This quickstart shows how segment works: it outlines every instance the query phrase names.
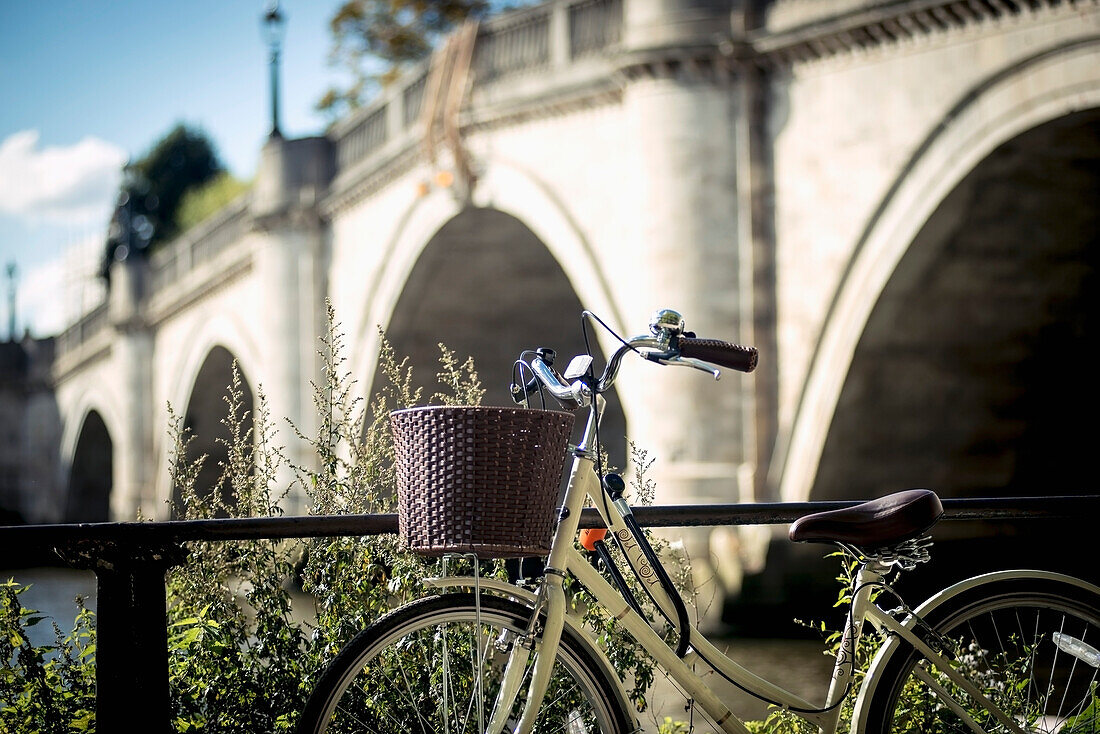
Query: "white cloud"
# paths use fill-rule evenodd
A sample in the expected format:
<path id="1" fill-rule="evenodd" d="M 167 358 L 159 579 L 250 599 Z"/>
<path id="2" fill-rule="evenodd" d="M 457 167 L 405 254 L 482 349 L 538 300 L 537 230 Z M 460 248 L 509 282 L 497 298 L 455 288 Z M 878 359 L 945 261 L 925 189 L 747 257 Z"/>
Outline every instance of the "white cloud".
<path id="1" fill-rule="evenodd" d="M 0 212 L 32 220 L 42 218 L 58 222 L 80 222 L 92 217 L 106 218 L 115 200 L 121 178 L 121 167 L 127 159 L 126 152 L 114 144 L 89 136 L 74 145 L 38 147 L 40 134 L 37 130 L 24 130 L 11 135 L 0 143 Z"/>
<path id="2" fill-rule="evenodd" d="M 80 315 L 102 302 L 105 297 L 104 285 L 97 275 L 103 251 L 103 234 L 96 231 L 84 235 L 56 257 L 30 269 L 19 278 L 17 314 L 20 324 L 28 327 L 34 336 L 41 337 L 58 334 L 78 319 Z"/>

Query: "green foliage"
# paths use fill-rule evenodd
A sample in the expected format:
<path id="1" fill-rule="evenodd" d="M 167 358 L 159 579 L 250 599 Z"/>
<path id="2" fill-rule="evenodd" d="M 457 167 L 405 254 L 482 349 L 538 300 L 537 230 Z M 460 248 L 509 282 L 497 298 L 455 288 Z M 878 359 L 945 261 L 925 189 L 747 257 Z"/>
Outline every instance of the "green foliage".
<path id="1" fill-rule="evenodd" d="M 179 732 L 279 731 L 288 725 L 288 704 L 305 699 L 298 694 L 308 657 L 303 632 L 293 618 L 293 601 L 287 584 L 293 577 L 299 551 L 294 543 L 266 540 L 191 544 L 187 561 L 167 573 L 170 682 L 173 724 Z M 284 459 L 272 444 L 273 431 L 263 390 L 259 390 L 254 417 L 250 424 L 243 408 L 246 395 L 236 368 L 226 397 L 228 438 L 222 439 L 229 451 L 220 480 L 231 488 L 228 502 L 220 492 L 199 492 L 194 482 L 201 462 L 184 463 L 188 441 L 181 418 L 172 412 L 173 476 L 182 498 L 176 513 L 183 519 L 208 518 L 229 514 L 275 516 L 282 513 L 279 503 L 284 496 L 271 490 Z"/>
<path id="2" fill-rule="evenodd" d="M 176 220 L 179 231 L 184 232 L 220 211 L 227 205 L 249 189 L 249 184 L 234 177 L 226 171 L 222 171 L 205 183 L 185 191 L 179 205 Z"/>
<path id="3" fill-rule="evenodd" d="M 223 733 L 292 731 L 317 675 L 349 638 L 395 605 L 423 594 L 422 578 L 439 574 L 438 561 L 425 561 L 401 548 L 395 536 L 311 540 L 307 542 L 261 540 L 190 544 L 187 561 L 167 573 L 169 670 L 173 731 Z M 226 458 L 218 484 L 230 487 L 230 494 L 200 491 L 195 482 L 207 457 L 188 458 L 189 435 L 182 418 L 169 405 L 170 478 L 180 497 L 175 513 L 181 519 L 281 514 L 288 471 L 304 489 L 314 514 L 392 512 L 395 503 L 388 412 L 420 402 L 408 362 L 398 360 L 384 338 L 379 365 L 389 384 L 365 408 L 352 396 L 355 384 L 345 367 L 343 338 L 329 308 L 329 331 L 320 348 L 324 379 L 313 387 L 318 429 L 311 437 L 297 431 L 320 460 L 318 468 L 293 465 L 274 442 L 274 430 L 263 389 L 259 389 L 253 417 L 246 415 L 244 385 L 236 368 L 226 396 Z M 44 617 L 18 604 L 23 588 L 12 582 L 0 588 L 0 733 L 94 731 L 95 616 L 82 606 L 73 632 L 44 647 L 31 647 L 25 630 L 42 622 Z M 431 397 L 436 403 L 477 405 L 483 393 L 473 365 L 441 347 L 440 390 Z M 482 575 L 503 575 L 502 564 L 486 563 Z"/>
<path id="4" fill-rule="evenodd" d="M 310 692 L 312 680 L 351 637 L 394 606 L 423 594 L 423 577 L 438 574 L 437 562 L 427 562 L 403 550 L 395 536 L 320 538 L 303 542 L 248 541 L 192 544 L 188 562 L 169 573 L 170 670 L 175 731 L 186 732 L 291 731 Z M 320 349 L 323 380 L 312 388 L 318 428 L 311 436 L 294 429 L 318 460 L 317 466 L 295 466 L 273 442 L 273 431 L 262 390 L 250 431 L 242 409 L 244 400 L 239 376 L 235 376 L 227 397 L 228 456 L 221 482 L 231 486 L 233 501 L 225 502 L 218 493 L 199 494 L 193 484 L 199 462 L 180 466 L 189 440 L 177 416 L 174 425 L 173 479 L 181 490 L 183 517 L 211 517 L 227 514 L 278 516 L 282 497 L 271 492 L 288 470 L 308 495 L 312 514 L 375 513 L 394 509 L 393 451 L 388 412 L 420 402 L 407 362 L 399 362 L 383 337 L 379 367 L 389 383 L 366 407 L 353 395 L 355 383 L 347 369 L 342 335 L 329 308 L 329 329 Z M 432 397 L 437 403 L 478 403 L 481 390 L 471 362 L 459 362 L 451 352 L 441 348 L 440 392 Z M 484 574 L 500 573 L 500 569 L 486 567 Z"/>
<path id="5" fill-rule="evenodd" d="M 1093 680 L 1090 690 L 1091 700 L 1081 713 L 1068 719 L 1061 730 L 1067 734 L 1100 734 L 1100 684 Z"/>
<path id="6" fill-rule="evenodd" d="M 998 651 L 982 649 L 965 635 L 945 640 L 952 658 L 962 673 L 986 696 L 1004 711 L 1011 713 L 1025 731 L 1046 730 L 1047 724 L 1040 726 L 1046 697 L 1035 695 L 1037 682 L 1034 678 L 1038 641 L 1025 642 L 1018 634 L 1009 634 Z M 899 734 L 950 734 L 958 729 L 958 720 L 943 721 L 942 706 L 937 699 L 926 695 L 926 685 L 912 676 L 905 683 L 894 715 L 895 731 Z M 1061 734 L 1100 734 L 1100 702 L 1095 678 L 1081 701 L 1082 712 L 1071 716 L 1056 729 Z M 930 673 L 941 687 L 952 695 L 978 723 L 988 729 L 999 729 L 991 717 L 941 671 L 933 667 Z M 1046 684 L 1053 689 L 1054 679 L 1050 678 Z M 1038 681 L 1044 680 L 1046 676 L 1039 674 Z"/>
<path id="7" fill-rule="evenodd" d="M 691 729 L 689 723 L 681 721 L 675 721 L 670 717 L 665 717 L 658 727 L 658 734 L 691 734 Z"/>
<path id="8" fill-rule="evenodd" d="M 352 81 L 346 87 L 329 89 L 317 104 L 318 109 L 330 112 L 335 116 L 357 107 L 382 84 L 392 81 L 405 65 L 426 58 L 441 37 L 466 19 L 482 18 L 491 9 L 488 0 L 346 0 L 329 22 L 334 43 L 330 55 L 331 64 L 344 68 Z"/>
<path id="9" fill-rule="evenodd" d="M 83 732 L 94 731 L 95 697 L 95 660 L 94 615 L 77 599 L 78 611 L 71 633 L 63 634 L 57 625 L 53 624 L 55 640 L 52 645 L 33 646 L 26 631 L 46 621 L 44 616 L 33 610 L 22 606 L 20 596 L 29 588 L 10 580 L 0 585 L 0 734 Z"/>

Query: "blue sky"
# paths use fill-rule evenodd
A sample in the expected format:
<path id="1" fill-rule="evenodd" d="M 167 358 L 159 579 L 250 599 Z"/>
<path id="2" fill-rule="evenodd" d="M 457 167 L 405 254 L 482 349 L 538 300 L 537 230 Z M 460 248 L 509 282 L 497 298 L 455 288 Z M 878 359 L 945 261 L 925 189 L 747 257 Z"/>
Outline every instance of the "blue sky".
<path id="1" fill-rule="evenodd" d="M 120 165 L 128 158 L 139 158 L 178 121 L 202 128 L 215 144 L 224 163 L 238 178 L 251 179 L 270 124 L 267 48 L 259 31 L 265 0 L 194 0 L 170 3 L 126 0 L 42 1 L 0 0 L 0 269 L 15 261 L 19 282 L 18 324 L 39 337 L 55 333 L 99 297 L 99 286 L 91 276 L 117 189 Z M 280 11 L 288 18 L 281 65 L 281 128 L 288 138 L 321 133 L 329 121 L 312 107 L 327 87 L 340 82 L 341 74 L 326 63 L 331 40 L 327 23 L 341 0 L 281 0 Z M 0 299 L 0 339 L 8 337 L 7 278 Z"/>

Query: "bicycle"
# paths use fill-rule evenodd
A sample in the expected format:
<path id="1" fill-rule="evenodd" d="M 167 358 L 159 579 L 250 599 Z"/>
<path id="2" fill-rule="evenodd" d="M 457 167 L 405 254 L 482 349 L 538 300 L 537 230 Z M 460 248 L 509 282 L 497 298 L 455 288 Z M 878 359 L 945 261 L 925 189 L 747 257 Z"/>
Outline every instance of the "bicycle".
<path id="1" fill-rule="evenodd" d="M 930 490 L 907 490 L 846 508 L 804 516 L 789 528 L 792 541 L 834 543 L 853 561 L 855 569 L 839 649 L 824 704 L 819 707 L 749 671 L 722 652 L 691 623 L 684 602 L 632 514 L 619 474 L 598 475 L 598 427 L 606 391 L 612 387 L 625 354 L 634 353 L 653 363 L 689 367 L 719 376 L 719 366 L 749 373 L 756 366 L 756 350 L 687 333 L 681 314 L 668 310 L 657 312 L 647 334 L 623 340 L 597 379 L 590 355 L 578 355 L 560 375 L 542 350 L 519 363 L 534 376 L 512 385 L 517 402 L 528 408 L 535 395 L 549 393 L 566 409 L 588 411 L 583 437 L 572 451 L 572 467 L 544 570 L 532 588 L 491 578 L 444 575 L 428 582 L 439 593 L 396 608 L 350 641 L 321 676 L 302 715 L 299 732 L 382 732 L 626 734 L 642 730 L 608 655 L 583 628 L 566 601 L 566 578 L 573 579 L 641 645 L 719 732 L 749 734 L 745 725 L 710 688 L 706 679 L 713 674 L 768 702 L 797 714 L 826 734 L 837 731 L 841 703 L 852 693 L 856 651 L 867 623 L 884 638 L 856 694 L 851 731 L 871 734 L 894 731 L 1051 732 L 1100 732 L 1100 588 L 1079 579 L 1039 570 L 1014 570 L 986 574 L 952 585 L 913 610 L 891 588 L 889 577 L 930 559 L 930 530 L 943 512 L 939 498 Z M 606 546 L 609 535 L 672 636 L 667 643 L 659 619 L 649 620 Z M 606 530 L 583 532 L 577 548 L 578 524 L 586 500 L 600 512 Z"/>

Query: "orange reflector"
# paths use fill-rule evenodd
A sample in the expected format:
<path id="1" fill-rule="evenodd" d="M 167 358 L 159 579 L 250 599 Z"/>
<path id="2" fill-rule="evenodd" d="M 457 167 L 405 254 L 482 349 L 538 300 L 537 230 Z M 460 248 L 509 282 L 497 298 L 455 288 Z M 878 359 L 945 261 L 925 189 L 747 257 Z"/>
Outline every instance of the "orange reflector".
<path id="1" fill-rule="evenodd" d="M 580 545 L 590 552 L 595 550 L 595 543 L 604 539 L 607 533 L 607 528 L 600 529 L 587 529 L 581 530 L 579 535 Z"/>

